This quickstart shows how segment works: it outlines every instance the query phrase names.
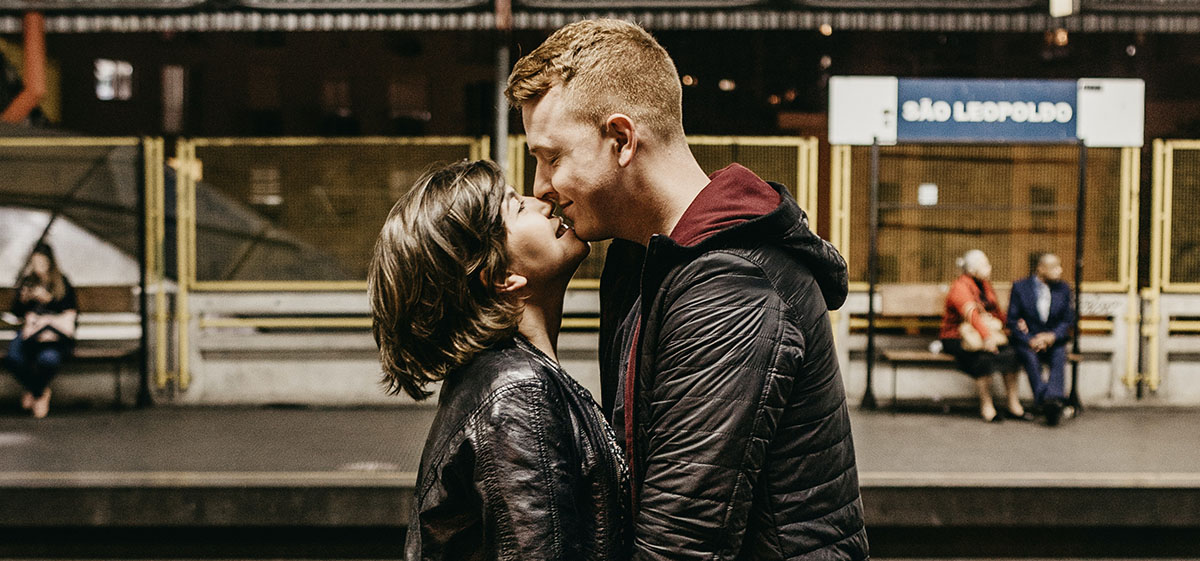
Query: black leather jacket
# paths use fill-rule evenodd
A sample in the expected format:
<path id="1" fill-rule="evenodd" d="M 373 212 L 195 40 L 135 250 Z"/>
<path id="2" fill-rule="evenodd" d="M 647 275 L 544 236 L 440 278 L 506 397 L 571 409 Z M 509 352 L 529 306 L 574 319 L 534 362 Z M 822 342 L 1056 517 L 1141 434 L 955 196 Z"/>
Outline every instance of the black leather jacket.
<path id="1" fill-rule="evenodd" d="M 624 376 L 635 321 L 640 320 L 634 399 L 634 552 L 634 560 L 659 559 L 866 559 L 868 554 L 849 418 L 827 310 L 839 308 L 847 294 L 846 266 L 838 252 L 808 229 L 806 217 L 783 187 L 773 184 L 783 201 L 772 213 L 720 231 L 695 246 L 681 247 L 665 236 L 654 236 L 646 250 L 643 267 L 628 263 L 620 266 L 641 271 L 639 286 L 605 287 L 603 298 L 612 303 L 629 302 L 627 290 L 640 290 L 641 297 L 614 333 L 602 333 L 604 386 L 614 388 L 613 429 L 624 443 Z M 609 281 L 629 276 L 605 270 Z"/>
<path id="2" fill-rule="evenodd" d="M 627 558 L 629 538 L 627 469 L 622 454 L 591 395 L 555 363 L 520 336 L 485 351 L 447 378 L 442 387 L 437 414 L 427 439 L 420 464 L 415 505 L 407 535 L 406 560 L 611 560 Z"/>

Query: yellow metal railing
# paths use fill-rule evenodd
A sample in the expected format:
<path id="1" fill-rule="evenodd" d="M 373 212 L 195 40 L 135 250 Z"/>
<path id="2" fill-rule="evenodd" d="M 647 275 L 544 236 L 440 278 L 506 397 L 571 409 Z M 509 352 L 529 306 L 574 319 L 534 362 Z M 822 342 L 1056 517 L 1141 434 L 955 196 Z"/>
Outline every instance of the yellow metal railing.
<path id="1" fill-rule="evenodd" d="M 1200 231 L 1193 222 L 1199 214 L 1186 215 L 1181 218 L 1175 215 L 1183 206 L 1193 209 L 1197 208 L 1195 193 L 1188 193 L 1177 201 L 1178 187 L 1176 183 L 1177 166 L 1181 164 L 1180 159 L 1200 160 L 1200 140 L 1159 140 L 1154 143 L 1158 176 L 1155 186 L 1155 200 L 1152 219 L 1155 227 L 1159 228 L 1157 242 L 1153 249 L 1158 252 L 1152 264 L 1152 277 L 1156 277 L 1161 292 L 1178 293 L 1200 293 L 1200 274 L 1196 278 L 1174 279 L 1173 258 L 1177 246 L 1185 242 L 1194 243 L 1199 242 Z M 1191 161 L 1192 167 L 1184 168 L 1189 180 L 1200 181 L 1195 175 L 1200 169 L 1197 161 Z M 1176 229 L 1177 220 L 1188 221 L 1177 225 L 1188 227 L 1182 236 Z M 1154 275 L 1156 264 L 1158 274 Z"/>
<path id="2" fill-rule="evenodd" d="M 375 138 L 287 138 L 253 139 L 227 138 L 181 139 L 176 146 L 176 239 L 167 239 L 166 185 L 163 176 L 164 148 L 161 138 L 0 138 L 0 147 L 54 148 L 128 146 L 142 149 L 145 203 L 145 280 L 153 305 L 150 368 L 156 387 L 186 389 L 191 382 L 192 330 L 198 328 L 321 329 L 367 329 L 371 322 L 365 315 L 320 315 L 319 310 L 307 315 L 231 317 L 194 316 L 192 295 L 198 292 L 366 292 L 366 281 L 291 279 L 265 280 L 220 280 L 197 278 L 197 247 L 204 242 L 198 229 L 196 189 L 206 163 L 197 157 L 197 149 L 255 147 L 318 149 L 326 146 L 347 147 L 461 146 L 463 157 L 486 158 L 490 143 L 487 137 Z M 1123 381 L 1131 386 L 1142 380 L 1153 390 L 1160 383 L 1160 321 L 1165 321 L 1167 334 L 1200 334 L 1200 323 L 1193 318 L 1163 318 L 1160 302 L 1161 293 L 1200 293 L 1200 279 L 1180 278 L 1178 266 L 1172 276 L 1172 250 L 1180 244 L 1178 223 L 1183 202 L 1176 200 L 1177 158 L 1200 154 L 1200 141 L 1154 141 L 1149 288 L 1137 291 L 1140 150 L 1121 149 L 1116 278 L 1083 284 L 1084 291 L 1128 294 L 1128 363 Z M 832 146 L 829 216 L 818 211 L 818 143 L 815 138 L 779 137 L 697 136 L 687 138 L 707 172 L 738 160 L 765 177 L 788 185 L 816 230 L 818 220 L 829 222 L 830 239 L 850 262 L 864 257 L 851 252 L 852 210 L 863 202 L 852 199 L 853 152 L 849 146 Z M 532 167 L 521 136 L 511 137 L 505 167 L 510 183 L 530 193 Z M 175 244 L 177 292 L 172 310 L 167 279 L 167 243 Z M 596 329 L 595 317 L 568 317 L 562 323 L 567 329 Z M 596 289 L 598 273 L 573 279 L 572 289 Z M 1111 333 L 1114 322 L 1089 318 L 1084 329 Z M 1138 351 L 1144 340 L 1147 355 L 1143 372 L 1139 372 Z M 852 289 L 865 289 L 864 283 L 852 283 Z M 852 327 L 859 328 L 859 318 L 852 318 Z"/>
<path id="3" fill-rule="evenodd" d="M 1124 382 L 1131 388 L 1136 384 L 1138 377 L 1139 330 L 1141 307 L 1137 286 L 1140 171 L 1140 148 L 1122 148 L 1119 154 L 1119 177 L 1115 178 L 1120 190 L 1117 213 L 1118 217 L 1115 277 L 1108 280 L 1082 282 L 1083 291 L 1094 293 L 1125 293 L 1127 302 L 1124 317 L 1126 324 L 1126 358 Z M 854 222 L 861 219 L 861 209 L 868 203 L 854 200 L 855 165 L 853 148 L 849 146 L 833 146 L 831 150 L 830 233 L 831 242 L 837 247 L 849 265 L 864 260 L 867 256 L 854 254 L 851 241 L 852 228 L 866 229 L 866 224 Z M 1112 322 L 1107 320 L 1084 320 L 1081 327 L 1090 331 L 1113 332 Z M 850 288 L 855 291 L 867 291 L 867 282 L 852 280 Z M 1097 224 L 1091 223 L 1088 231 L 1096 231 Z M 852 327 L 858 327 L 858 318 L 853 318 Z M 1156 156 L 1156 171 L 1160 161 Z M 998 287 L 1008 283 L 996 282 Z"/>
<path id="4" fill-rule="evenodd" d="M 1176 211 L 1184 208 L 1197 209 L 1195 184 L 1185 184 L 1189 191 L 1178 197 L 1177 172 L 1181 173 L 1185 181 L 1200 181 L 1200 140 L 1160 140 L 1153 141 L 1151 230 L 1149 286 L 1141 291 L 1144 313 L 1141 335 L 1144 339 L 1145 371 L 1141 376 L 1151 390 L 1156 390 L 1161 383 L 1162 326 L 1165 321 L 1165 335 L 1200 333 L 1200 323 L 1193 320 L 1176 320 L 1168 313 L 1165 317 L 1161 302 L 1163 294 L 1200 294 L 1200 274 L 1194 278 L 1177 278 L 1179 270 L 1172 267 L 1177 248 L 1200 242 L 1197 237 L 1196 214 L 1177 216 Z"/>
<path id="5" fill-rule="evenodd" d="M 1112 178 L 1119 188 L 1117 215 L 1118 240 L 1114 253 L 1114 277 L 1103 280 L 1084 281 L 1082 287 L 1085 292 L 1100 293 L 1126 293 L 1131 295 L 1131 306 L 1136 298 L 1138 230 L 1138 197 L 1140 178 L 1140 150 L 1136 148 L 1122 148 L 1119 152 L 1119 169 L 1116 176 Z M 868 201 L 855 199 L 855 182 L 862 182 L 863 178 L 855 176 L 855 163 L 864 168 L 863 161 L 855 161 L 854 147 L 836 145 L 831 147 L 830 198 L 830 241 L 837 247 L 852 269 L 862 267 L 867 257 L 856 254 L 852 245 L 852 232 L 865 232 L 867 227 L 864 211 Z M 867 283 L 863 280 L 855 280 L 852 274 L 851 291 L 867 291 Z M 1089 231 L 1096 229 L 1098 225 L 1094 221 L 1088 225 Z"/>
<path id="6" fill-rule="evenodd" d="M 128 147 L 140 149 L 142 183 L 139 187 L 145 199 L 143 209 L 133 209 L 144 226 L 143 239 L 145 254 L 137 258 L 143 259 L 144 275 L 142 279 L 152 299 L 153 310 L 151 331 L 146 338 L 153 345 L 146 366 L 150 371 L 156 387 L 163 390 L 169 382 L 170 341 L 169 332 L 170 323 L 165 266 L 166 261 L 165 246 L 166 239 L 165 216 L 164 146 L 162 138 L 110 137 L 0 137 L 0 148 L 30 148 L 44 151 L 59 149 L 116 148 Z"/>
<path id="7" fill-rule="evenodd" d="M 306 138 L 205 138 L 180 140 L 177 149 L 177 196 L 178 236 L 177 241 L 179 292 L 176 309 L 178 384 L 182 390 L 190 385 L 191 328 L 193 324 L 190 295 L 199 292 L 366 292 L 366 280 L 317 280 L 295 279 L 259 280 L 214 280 L 197 278 L 197 247 L 201 244 L 196 203 L 196 188 L 204 169 L 222 163 L 213 159 L 223 152 L 232 159 L 243 158 L 261 149 L 273 149 L 286 153 L 293 151 L 309 157 L 314 149 L 332 147 L 368 150 L 404 150 L 408 147 L 445 147 L 452 153 L 461 148 L 457 157 L 476 159 L 486 157 L 490 146 L 487 138 L 461 137 L 431 137 L 409 138 L 377 137 L 345 138 Z M 286 317 L 259 316 L 247 317 L 198 317 L 194 325 L 198 328 L 246 327 L 268 329 L 366 329 L 370 327 L 370 318 L 365 316 L 329 317 L 315 314 Z M 354 224 L 355 227 L 370 228 L 373 235 L 380 224 Z M 417 175 L 435 161 L 426 161 L 413 171 Z M 364 189 L 364 185 L 343 185 L 348 189 Z M 198 157 L 197 150 L 204 151 L 204 158 Z M 239 160 L 232 165 L 246 165 Z"/>
<path id="8" fill-rule="evenodd" d="M 260 148 L 290 149 L 311 149 L 325 147 L 361 147 L 365 149 L 402 149 L 406 147 L 437 147 L 462 148 L 461 157 L 475 159 L 486 157 L 489 144 L 488 139 L 469 137 L 428 137 L 406 138 L 380 137 L 345 138 L 206 138 L 181 140 L 177 154 L 181 167 L 188 170 L 186 181 L 181 181 L 181 202 L 188 204 L 179 210 L 188 214 L 187 251 L 189 266 L 186 279 L 189 290 L 233 292 L 266 291 L 365 291 L 365 280 L 337 280 L 327 281 L 295 279 L 249 280 L 209 280 L 196 278 L 196 246 L 198 242 L 195 202 L 195 190 L 200 170 L 215 164 L 213 155 L 206 156 L 209 161 L 197 157 L 197 149 L 218 148 L 230 149 L 230 159 L 243 157 Z M 360 226 L 375 228 L 383 223 Z M 237 153 L 238 148 L 244 148 L 246 153 Z M 361 189 L 361 185 L 348 186 Z M 435 163 L 431 161 L 421 165 Z"/>
<path id="9" fill-rule="evenodd" d="M 0 147 L 56 148 L 103 147 L 136 147 L 142 143 L 143 139 L 135 137 L 6 137 L 0 139 Z"/>
<path id="10" fill-rule="evenodd" d="M 190 291 L 194 283 L 192 276 L 195 249 L 194 232 L 194 197 L 197 168 L 194 153 L 194 146 L 183 139 L 177 143 L 176 156 L 178 164 L 176 180 L 176 273 L 177 285 L 175 318 L 177 382 L 180 389 L 185 391 L 190 383 L 189 356 L 190 358 L 189 331 L 190 314 L 189 309 Z"/>
<path id="11" fill-rule="evenodd" d="M 1126 295 L 1126 357 L 1125 372 L 1122 380 L 1127 388 L 1134 388 L 1140 375 L 1139 352 L 1140 346 L 1141 303 L 1138 290 L 1138 262 L 1139 240 L 1141 164 L 1141 148 L 1122 148 L 1121 155 L 1121 198 L 1119 255 L 1121 260 L 1119 285 L 1115 291 L 1123 291 Z"/>
<path id="12" fill-rule="evenodd" d="M 153 299 L 154 320 L 153 347 L 154 352 L 149 365 L 157 388 L 162 389 L 167 387 L 169 380 L 169 309 L 167 301 L 166 272 L 166 222 L 164 161 L 165 163 L 164 143 L 161 138 L 148 138 L 143 140 L 145 214 L 144 218 L 145 248 L 145 285 Z"/>
<path id="13" fill-rule="evenodd" d="M 196 187 L 204 170 L 217 165 L 215 147 L 233 151 L 227 157 L 238 157 L 237 148 L 245 147 L 247 154 L 258 148 L 310 150 L 327 146 L 351 146 L 374 147 L 455 145 L 466 148 L 463 156 L 475 159 L 486 157 L 490 147 L 490 138 L 429 137 L 425 138 L 270 138 L 266 139 L 218 138 L 186 139 L 179 141 L 176 154 L 178 235 L 177 239 L 179 291 L 175 313 L 178 385 L 185 390 L 190 382 L 191 328 L 330 329 L 364 329 L 370 327 L 370 319 L 364 316 L 324 316 L 318 315 L 286 316 L 192 317 L 190 294 L 201 292 L 298 292 L 325 291 L 366 292 L 366 283 L 361 280 L 331 281 L 295 279 L 283 280 L 214 280 L 197 278 L 197 246 L 201 244 L 196 203 Z M 810 226 L 815 229 L 819 217 L 817 184 L 818 146 L 816 138 L 776 137 L 707 137 L 689 137 L 689 143 L 701 153 L 701 163 L 709 172 L 739 160 L 766 178 L 788 184 L 799 203 L 809 214 Z M 503 163 L 509 182 L 524 192 L 532 191 L 526 150 L 523 136 L 513 136 L 509 142 L 508 161 Z M 593 317 L 568 317 L 562 321 L 566 329 L 596 329 L 599 321 Z M 596 275 L 577 277 L 570 286 L 575 289 L 596 289 L 599 281 Z"/>

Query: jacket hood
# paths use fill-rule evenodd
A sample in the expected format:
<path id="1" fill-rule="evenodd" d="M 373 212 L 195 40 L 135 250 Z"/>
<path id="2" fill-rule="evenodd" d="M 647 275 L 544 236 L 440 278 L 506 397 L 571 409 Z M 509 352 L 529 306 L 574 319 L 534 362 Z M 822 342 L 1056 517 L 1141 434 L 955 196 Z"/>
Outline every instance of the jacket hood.
<path id="1" fill-rule="evenodd" d="M 694 246 L 681 246 L 665 235 L 654 235 L 650 241 L 646 261 L 647 270 L 658 269 L 670 261 L 670 254 L 698 254 L 716 249 L 732 247 L 748 247 L 771 243 L 786 249 L 807 265 L 822 292 L 823 298 L 829 310 L 836 310 L 844 304 L 848 293 L 848 273 L 846 262 L 834 246 L 820 237 L 810 229 L 807 216 L 784 186 L 773 182 L 768 182 L 780 195 L 780 204 L 771 212 L 717 232 Z M 651 282 L 651 286 L 657 286 L 659 279 L 642 279 Z"/>
<path id="2" fill-rule="evenodd" d="M 791 221 L 792 227 L 783 229 L 780 235 L 779 243 L 791 251 L 807 264 L 822 293 L 828 309 L 835 310 L 843 306 L 848 294 L 848 270 L 845 260 L 833 245 L 820 237 L 810 229 L 807 215 L 798 205 L 786 188 L 779 184 L 771 183 L 781 194 L 781 202 L 777 209 L 762 218 L 774 225 L 773 216 L 778 215 L 780 228 Z"/>

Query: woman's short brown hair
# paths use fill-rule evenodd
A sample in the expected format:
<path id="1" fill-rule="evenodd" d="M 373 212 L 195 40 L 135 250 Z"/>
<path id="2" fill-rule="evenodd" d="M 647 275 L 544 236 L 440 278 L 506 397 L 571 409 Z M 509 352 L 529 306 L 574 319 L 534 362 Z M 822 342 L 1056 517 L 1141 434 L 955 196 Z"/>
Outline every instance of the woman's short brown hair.
<path id="1" fill-rule="evenodd" d="M 403 391 L 418 401 L 432 394 L 424 386 L 442 379 L 480 351 L 515 333 L 520 304 L 497 291 L 507 275 L 506 231 L 502 211 L 508 189 L 501 169 L 490 161 L 460 161 L 428 172 L 393 206 L 377 241 L 368 274 L 368 289 L 372 312 L 372 332 L 380 351 L 384 381 L 390 394 Z"/>

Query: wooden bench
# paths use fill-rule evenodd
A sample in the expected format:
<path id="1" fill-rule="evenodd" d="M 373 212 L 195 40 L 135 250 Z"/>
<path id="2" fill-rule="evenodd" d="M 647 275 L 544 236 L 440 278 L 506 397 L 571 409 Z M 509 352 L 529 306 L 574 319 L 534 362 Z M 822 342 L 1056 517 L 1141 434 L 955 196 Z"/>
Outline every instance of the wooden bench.
<path id="1" fill-rule="evenodd" d="M 905 331 L 916 336 L 922 328 L 933 329 L 940 325 L 946 294 L 947 286 L 897 284 L 878 286 L 880 316 L 913 326 Z M 941 367 L 949 366 L 957 371 L 954 356 L 942 353 L 934 353 L 927 350 L 907 348 L 903 349 L 883 349 L 879 355 L 892 365 L 892 407 L 896 407 L 898 392 L 898 372 L 901 365 L 935 365 Z M 1001 309 L 1007 310 L 1010 289 L 1008 285 L 994 286 Z M 1082 361 L 1082 355 L 1068 352 L 1068 361 L 1074 364 Z M 1072 392 L 1073 405 L 1079 407 L 1077 392 Z"/>
<path id="2" fill-rule="evenodd" d="M 894 411 L 898 404 L 898 379 L 899 365 L 938 365 L 942 366 L 949 365 L 957 369 L 954 357 L 948 354 L 919 350 L 884 350 L 880 353 L 884 359 L 892 365 L 892 396 L 891 405 Z M 1082 360 L 1082 354 L 1068 353 L 1067 359 L 1069 363 L 1076 364 Z M 1079 409 L 1080 405 L 1077 393 L 1072 391 L 1072 405 Z"/>
<path id="3" fill-rule="evenodd" d="M 71 358 L 65 364 L 94 364 L 111 366 L 114 384 L 113 404 L 116 409 L 123 407 L 121 379 L 126 366 L 132 364 L 137 367 L 137 359 L 141 357 L 141 325 L 134 290 L 128 286 L 84 286 L 75 288 L 80 308 L 76 347 Z M 15 334 L 18 327 L 14 320 L 20 321 L 6 313 L 7 321 L 0 322 L 0 330 L 5 331 L 0 337 L 0 356 L 6 354 L 8 343 Z M 0 288 L 0 306 L 6 307 L 12 300 L 13 288 Z M 72 372 L 70 368 L 64 368 L 60 374 Z"/>

